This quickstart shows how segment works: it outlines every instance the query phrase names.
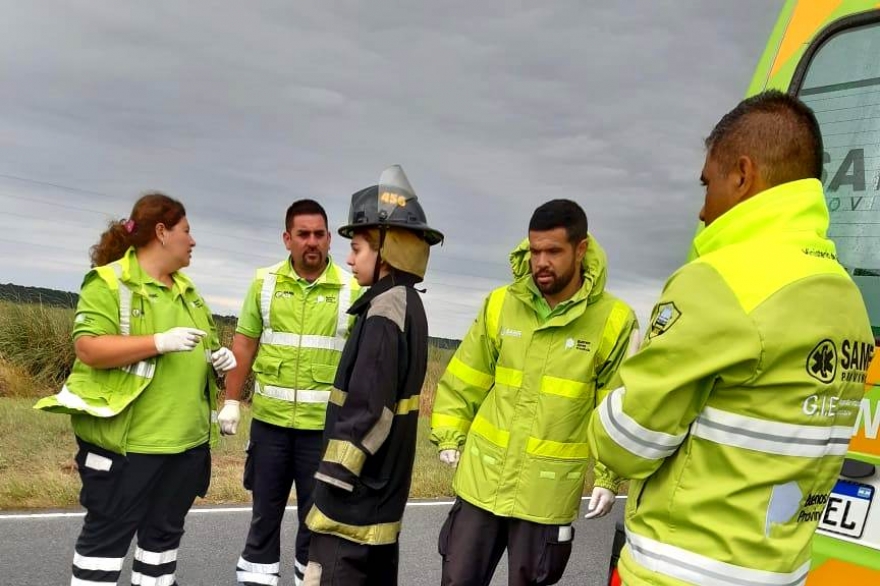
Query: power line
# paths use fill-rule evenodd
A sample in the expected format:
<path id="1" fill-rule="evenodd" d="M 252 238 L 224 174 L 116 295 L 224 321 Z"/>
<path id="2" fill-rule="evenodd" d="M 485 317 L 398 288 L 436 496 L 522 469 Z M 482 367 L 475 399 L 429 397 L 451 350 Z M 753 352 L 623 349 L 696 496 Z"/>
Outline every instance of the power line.
<path id="1" fill-rule="evenodd" d="M 0 242 L 4 242 L 19 245 L 25 245 L 34 247 L 51 249 L 55 250 L 59 250 L 70 254 L 71 252 L 70 248 L 63 247 L 51 244 L 43 243 L 37 243 L 20 240 L 16 240 L 4 238 L 0 238 Z"/>
<path id="2" fill-rule="evenodd" d="M 0 173 L 0 178 L 4 178 L 32 184 L 51 187 L 88 195 L 95 195 L 109 199 L 116 200 L 121 198 L 109 194 L 93 190 L 16 175 Z M 47 200 L 4 193 L 0 193 L 1 196 L 52 206 L 98 214 L 108 217 L 116 217 L 116 215 L 103 210 L 99 210 L 66 204 L 62 204 Z M 216 232 L 199 228 L 198 232 L 215 235 L 227 238 L 242 238 L 251 241 L 274 245 L 279 245 L 277 241 L 242 235 Z M 477 261 L 460 257 L 444 255 L 447 259 L 488 265 L 494 267 L 499 267 L 506 264 L 489 261 Z"/>
<path id="3" fill-rule="evenodd" d="M 116 199 L 114 196 L 104 193 L 66 185 L 39 180 L 15 175 L 0 173 L 0 178 L 9 179 L 32 184 L 52 187 L 68 191 L 77 192 L 90 195 L 95 195 L 112 199 Z"/>
<path id="4" fill-rule="evenodd" d="M 11 194 L 7 192 L 2 192 L 0 196 L 30 202 L 38 203 L 49 206 L 91 213 L 99 214 L 107 218 L 114 218 L 118 216 L 106 211 L 55 202 L 29 196 L 23 196 Z M 96 195 L 107 198 L 114 199 L 118 199 L 116 197 L 98 192 L 57 184 L 22 178 L 4 174 L 0 174 L 1 178 L 11 178 L 35 184 L 54 187 L 70 191 L 91 195 Z M 277 245 L 277 242 L 259 238 L 237 234 L 221 233 L 208 230 L 199 230 L 206 234 L 210 234 L 226 238 L 233 237 L 268 244 Z"/>
<path id="5" fill-rule="evenodd" d="M 89 195 L 96 195 L 104 198 L 113 199 L 119 199 L 109 194 L 83 188 L 4 173 L 0 173 L 0 178 L 2 178 Z M 45 199 L 0 192 L 0 197 L 4 197 L 59 208 L 102 215 L 106 218 L 111 218 L 115 215 L 102 210 L 50 201 Z M 265 253 L 242 252 L 203 244 L 196 247 L 205 250 L 211 250 L 239 256 L 259 257 L 269 259 L 275 259 L 276 255 Z M 267 244 L 277 245 L 278 242 L 252 237 L 226 233 L 221 233 L 209 230 L 199 229 L 198 232 L 228 238 L 237 238 Z M 442 281 L 431 281 L 436 284 L 456 288 L 488 292 L 488 288 L 480 287 L 458 283 L 454 284 Z M 468 263 L 477 263 L 493 267 L 501 268 L 502 264 L 489 261 L 476 261 L 454 256 L 444 256 L 449 260 L 458 260 Z M 431 274 L 443 274 L 459 278 L 475 277 L 480 278 L 487 278 L 481 275 L 476 275 L 431 269 Z M 30 219 L 46 220 L 42 217 L 9 213 L 8 215 Z M 67 224 L 83 227 L 91 227 L 86 224 L 65 220 Z M 40 246 L 34 243 L 19 241 L 30 246 Z M 3 241 L 17 243 L 5 238 Z"/>
<path id="6" fill-rule="evenodd" d="M 15 195 L 4 192 L 0 192 L 0 197 L 4 197 L 14 199 L 30 202 L 40 203 L 48 206 L 60 208 L 99 214 L 110 217 L 113 215 L 102 211 L 96 210 L 79 206 L 73 206 L 50 201 L 45 200 L 28 196 Z"/>
<path id="7" fill-rule="evenodd" d="M 488 294 L 491 290 L 493 286 L 483 287 L 463 283 L 453 283 L 447 280 L 430 278 L 430 274 L 441 274 L 461 278 L 463 275 L 437 270 L 429 270 L 429 278 L 426 285 L 430 286 L 434 285 L 448 287 L 452 289 L 461 289 L 482 292 Z M 0 238 L 0 242 L 10 243 L 16 245 L 23 245 L 36 248 L 50 249 L 64 252 L 71 256 L 72 253 L 70 248 L 41 242 L 34 242 L 20 239 Z M 228 250 L 207 245 L 201 245 L 196 248 L 236 255 L 242 257 L 261 257 L 267 259 L 275 260 L 277 257 L 269 255 L 257 253 L 248 253 Z M 252 271 L 248 271 L 247 275 L 241 278 L 249 281 L 252 277 Z"/>

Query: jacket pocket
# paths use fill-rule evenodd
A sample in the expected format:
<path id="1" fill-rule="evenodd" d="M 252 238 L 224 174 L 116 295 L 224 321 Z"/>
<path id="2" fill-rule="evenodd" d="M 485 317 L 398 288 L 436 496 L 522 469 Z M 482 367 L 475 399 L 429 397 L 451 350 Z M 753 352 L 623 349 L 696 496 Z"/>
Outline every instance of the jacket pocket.
<path id="1" fill-rule="evenodd" d="M 475 500 L 492 508 L 498 488 L 501 472 L 506 454 L 506 449 L 477 434 L 472 429 L 468 436 L 460 462 L 454 478 L 454 486 L 456 493 L 468 495 L 468 500 Z"/>
<path id="2" fill-rule="evenodd" d="M 648 479 L 644 479 L 631 482 L 625 510 L 625 518 L 628 519 L 632 518 L 637 512 L 648 481 Z"/>
<path id="3" fill-rule="evenodd" d="M 561 526 L 549 526 L 545 528 L 545 539 L 540 559 L 536 571 L 535 584 L 539 586 L 556 584 L 561 579 L 571 554 L 575 528 L 571 525 L 563 525 Z"/>
<path id="4" fill-rule="evenodd" d="M 526 453 L 522 474 L 520 479 L 521 487 L 517 494 L 518 507 L 541 519 L 548 523 L 557 523 L 562 519 L 569 520 L 577 515 L 584 489 L 584 478 L 588 463 L 587 459 L 566 459 L 537 456 Z"/>
<path id="5" fill-rule="evenodd" d="M 253 367 L 253 371 L 256 373 L 262 374 L 269 378 L 276 380 L 278 379 L 282 364 L 282 360 L 277 357 L 263 354 L 263 355 L 258 354 L 257 358 L 254 362 Z"/>
<path id="6" fill-rule="evenodd" d="M 118 493 L 120 482 L 128 463 L 124 456 L 109 451 L 87 442 L 79 441 L 79 449 L 75 458 L 82 484 L 80 495 L 80 503 L 89 513 L 102 517 L 109 517 L 114 515 L 121 499 Z"/>
<path id="7" fill-rule="evenodd" d="M 334 384 L 337 367 L 335 365 L 316 363 L 311 364 L 311 375 L 313 380 L 320 385 L 332 385 Z"/>

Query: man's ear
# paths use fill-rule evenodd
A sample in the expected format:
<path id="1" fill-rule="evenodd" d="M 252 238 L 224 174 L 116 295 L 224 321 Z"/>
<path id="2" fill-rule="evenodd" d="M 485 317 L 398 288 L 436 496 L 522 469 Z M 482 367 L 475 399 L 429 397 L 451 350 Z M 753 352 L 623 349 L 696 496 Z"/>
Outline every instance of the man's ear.
<path id="1" fill-rule="evenodd" d="M 750 157 L 743 155 L 738 158 L 736 169 L 738 176 L 738 183 L 735 188 L 736 191 L 737 201 L 742 201 L 763 190 L 763 184 L 756 164 Z"/>
<path id="2" fill-rule="evenodd" d="M 576 258 L 580 261 L 582 261 L 588 248 L 588 238 L 579 242 L 576 248 Z"/>

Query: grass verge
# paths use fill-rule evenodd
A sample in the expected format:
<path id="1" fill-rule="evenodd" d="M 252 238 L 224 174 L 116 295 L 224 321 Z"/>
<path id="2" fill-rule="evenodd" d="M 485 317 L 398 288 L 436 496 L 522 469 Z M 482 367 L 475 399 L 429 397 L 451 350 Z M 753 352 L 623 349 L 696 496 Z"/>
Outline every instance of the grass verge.
<path id="1" fill-rule="evenodd" d="M 66 508 L 78 506 L 80 483 L 73 458 L 76 446 L 67 416 L 39 412 L 32 409 L 33 399 L 17 398 L 0 398 L 0 429 L 9 430 L 0 441 L 0 510 L 13 510 L 47 508 Z M 219 448 L 213 451 L 212 481 L 209 494 L 197 504 L 237 504 L 250 502 L 250 494 L 242 488 L 241 482 L 250 418 L 250 410 L 244 409 L 238 435 L 222 438 Z M 433 498 L 451 495 L 452 471 L 438 461 L 435 447 L 428 441 L 429 427 L 428 419 L 423 417 L 420 422 L 416 461 L 411 492 L 412 498 Z"/>
<path id="2" fill-rule="evenodd" d="M 70 338 L 73 310 L 0 301 L 0 431 L 0 510 L 78 507 L 80 483 L 73 457 L 77 449 L 68 417 L 34 411 L 32 407 L 37 398 L 56 392 L 65 378 L 73 361 L 73 350 Z M 430 344 L 428 369 L 421 399 L 421 414 L 416 459 L 410 495 L 414 498 L 450 497 L 453 471 L 438 461 L 435 447 L 429 442 L 429 416 L 436 386 L 453 352 Z M 239 435 L 222 438 L 219 448 L 214 451 L 211 489 L 201 504 L 238 504 L 250 502 L 250 495 L 241 484 L 250 419 L 249 409 L 243 409 Z M 227 345 L 232 336 L 232 325 L 219 323 L 221 337 Z M 586 484 L 588 491 L 592 484 L 591 471 Z"/>

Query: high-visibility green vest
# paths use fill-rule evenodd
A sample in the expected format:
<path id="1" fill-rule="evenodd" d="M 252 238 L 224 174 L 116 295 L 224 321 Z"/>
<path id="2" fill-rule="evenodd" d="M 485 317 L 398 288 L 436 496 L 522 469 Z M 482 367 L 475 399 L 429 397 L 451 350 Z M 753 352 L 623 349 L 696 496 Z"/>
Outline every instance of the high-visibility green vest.
<path id="1" fill-rule="evenodd" d="M 584 262 L 584 284 L 570 301 L 541 321 L 528 267 L 528 241 L 524 242 L 511 256 L 517 281 L 490 294 L 476 321 L 454 355 L 438 386 L 432 413 L 432 439 L 440 449 L 463 448 L 454 479 L 454 490 L 459 497 L 492 513 L 547 524 L 569 524 L 577 515 L 590 455 L 586 439 L 588 419 L 629 350 L 632 331 L 637 327 L 633 311 L 624 303 L 605 291 L 606 256 L 592 236 Z M 618 479 L 598 468 L 595 484 L 616 490 Z"/>
<path id="2" fill-rule="evenodd" d="M 352 320 L 347 311 L 361 290 L 353 276 L 336 264 L 329 263 L 326 271 L 311 285 L 302 287 L 289 259 L 275 265 L 258 270 L 255 285 L 250 289 L 260 297 L 245 302 L 258 304 L 262 321 L 259 350 L 253 365 L 255 384 L 253 403 L 253 417 L 263 422 L 282 427 L 309 430 L 323 430 L 327 406 L 339 361 Z"/>
<path id="3" fill-rule="evenodd" d="M 154 376 L 158 357 L 153 357 L 121 368 L 94 369 L 75 359 L 71 373 L 59 393 L 36 402 L 35 408 L 49 412 L 71 414 L 75 434 L 82 439 L 121 454 L 126 453 L 126 438 L 130 423 L 132 410 L 128 408 L 149 386 Z M 131 264 L 136 262 L 134 249 L 130 249 L 124 257 L 107 265 L 94 268 L 86 277 L 96 273 L 111 290 L 117 292 L 119 305 L 119 335 L 151 335 L 156 333 L 152 323 L 152 312 L 144 310 L 151 303 L 142 293 L 141 284 L 132 280 Z M 205 346 L 215 350 L 221 347 L 211 313 L 187 277 L 178 272 L 174 278 L 185 285 L 183 295 L 190 314 L 198 328 L 208 333 Z M 219 428 L 216 423 L 217 413 L 217 386 L 213 377 L 209 375 L 207 383 L 212 425 L 210 435 L 212 447 L 219 441 Z M 210 361 L 211 350 L 205 350 L 205 360 Z"/>

